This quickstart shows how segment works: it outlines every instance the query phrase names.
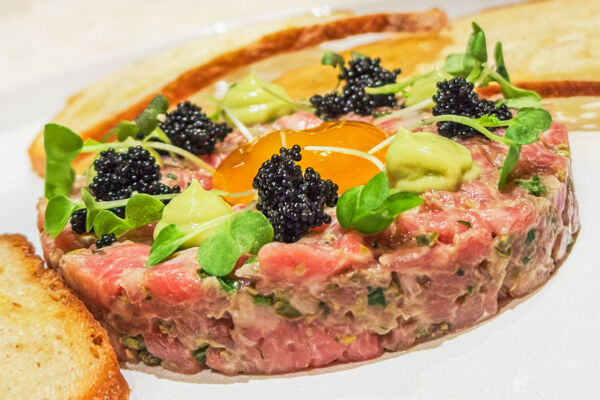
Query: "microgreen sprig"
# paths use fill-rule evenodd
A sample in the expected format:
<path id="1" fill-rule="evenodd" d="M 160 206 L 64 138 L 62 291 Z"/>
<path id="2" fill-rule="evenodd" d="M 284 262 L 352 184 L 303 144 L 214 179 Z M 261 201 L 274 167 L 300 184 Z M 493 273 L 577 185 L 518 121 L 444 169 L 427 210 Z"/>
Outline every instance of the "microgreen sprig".
<path id="1" fill-rule="evenodd" d="M 388 180 L 384 172 L 376 174 L 367 184 L 352 188 L 343 193 L 337 203 L 336 214 L 338 221 L 343 228 L 353 228 L 362 234 L 373 234 L 382 231 L 390 225 L 398 215 L 421 204 L 423 200 L 415 194 L 404 192 L 395 192 L 390 190 Z"/>

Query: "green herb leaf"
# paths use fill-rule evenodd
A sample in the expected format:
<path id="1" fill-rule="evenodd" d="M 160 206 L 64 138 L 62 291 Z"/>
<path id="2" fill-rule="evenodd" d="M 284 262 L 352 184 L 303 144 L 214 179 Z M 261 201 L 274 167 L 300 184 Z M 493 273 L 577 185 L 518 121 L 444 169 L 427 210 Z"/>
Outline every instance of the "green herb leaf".
<path id="1" fill-rule="evenodd" d="M 470 222 L 465 220 L 457 220 L 456 222 L 465 226 L 470 229 L 472 226 Z"/>
<path id="2" fill-rule="evenodd" d="M 129 121 L 125 120 L 120 122 L 112 131 L 111 130 L 112 134 L 116 135 L 118 141 L 121 142 L 125 141 L 129 137 L 136 139 L 139 132 L 139 129 L 137 125 L 134 121 Z"/>
<path id="3" fill-rule="evenodd" d="M 516 165 L 520 156 L 521 146 L 520 144 L 510 144 L 506 157 L 502 166 L 498 187 L 500 190 L 506 183 L 509 175 Z"/>
<path id="4" fill-rule="evenodd" d="M 93 227 L 96 234 L 100 237 L 105 234 L 113 233 L 116 237 L 133 228 L 123 219 L 122 219 L 109 210 L 100 210 L 95 216 L 93 223 Z"/>
<path id="5" fill-rule="evenodd" d="M 58 196 L 68 196 L 71 192 L 75 178 L 75 173 L 71 166 L 71 164 L 80 152 L 82 148 L 83 144 L 81 137 L 69 129 L 63 126 L 55 124 L 46 124 L 44 130 L 44 148 L 46 156 L 45 197 L 48 199 Z"/>
<path id="6" fill-rule="evenodd" d="M 152 140 L 159 141 L 164 143 L 171 144 L 172 143 L 170 139 L 166 134 L 161 128 L 157 126 L 151 133 L 144 137 L 143 141 L 146 142 Z"/>
<path id="7" fill-rule="evenodd" d="M 257 254 L 259 249 L 265 244 L 273 241 L 274 232 L 272 226 L 268 220 L 261 212 L 251 211 L 245 211 L 238 214 L 232 221 L 230 227 L 230 233 L 235 239 L 241 251 L 245 253 Z"/>
<path id="8" fill-rule="evenodd" d="M 476 61 L 474 58 L 465 54 L 451 54 L 446 57 L 444 64 L 443 70 L 452 75 L 461 77 L 465 78 L 469 75 L 473 68 Z"/>
<path id="9" fill-rule="evenodd" d="M 112 233 L 117 237 L 128 231 L 148 224 L 161 218 L 164 205 L 162 202 L 147 194 L 136 194 L 127 201 L 125 208 L 125 218 L 121 219 L 112 212 L 107 210 L 102 210 L 97 213 L 93 220 L 93 225 L 95 233 L 99 236 Z M 102 203 L 95 203 L 95 208 L 101 207 Z M 88 208 L 88 215 L 90 212 L 90 208 Z"/>
<path id="10" fill-rule="evenodd" d="M 367 287 L 368 291 L 368 305 L 371 306 L 386 306 L 386 301 L 384 292 L 384 288 L 381 287 L 373 288 L 369 286 Z"/>
<path id="11" fill-rule="evenodd" d="M 380 172 L 373 177 L 364 187 L 360 194 L 358 201 L 358 210 L 371 211 L 381 206 L 387 198 L 389 189 L 389 182 L 384 172 Z"/>
<path id="12" fill-rule="evenodd" d="M 351 227 L 353 223 L 355 214 L 358 207 L 358 200 L 364 186 L 358 186 L 345 191 L 340 197 L 336 209 L 337 219 L 341 226 L 346 229 Z"/>
<path id="13" fill-rule="evenodd" d="M 487 62 L 488 57 L 487 52 L 487 48 L 485 35 L 483 31 L 480 26 L 476 22 L 472 22 L 473 31 L 469 38 L 467 46 L 467 50 L 466 54 L 471 56 L 481 63 Z"/>
<path id="14" fill-rule="evenodd" d="M 135 122 L 140 132 L 146 135 L 151 133 L 158 125 L 159 122 L 157 118 L 159 114 L 165 114 L 169 107 L 169 102 L 163 95 L 159 94 L 153 98 L 148 107 L 136 118 Z"/>
<path id="15" fill-rule="evenodd" d="M 494 53 L 494 58 L 496 66 L 496 71 L 505 79 L 510 82 L 509 75 L 505 63 L 503 53 L 502 42 L 497 42 L 495 46 Z"/>
<path id="16" fill-rule="evenodd" d="M 326 51 L 323 55 L 321 60 L 321 64 L 324 65 L 328 65 L 333 67 L 334 69 L 339 67 L 340 69 L 344 67 L 345 63 L 345 62 L 344 58 L 340 55 L 332 51 Z"/>
<path id="17" fill-rule="evenodd" d="M 533 143 L 538 140 L 540 133 L 545 131 L 551 126 L 552 120 L 550 113 L 544 109 L 540 108 L 522 108 L 512 120 L 504 136 L 515 143 L 524 145 Z"/>
<path id="18" fill-rule="evenodd" d="M 151 248 L 149 258 L 146 264 L 148 266 L 152 266 L 157 264 L 165 259 L 178 249 L 188 238 L 184 233 L 179 230 L 175 224 L 170 224 L 161 230 L 155 240 Z"/>
<path id="19" fill-rule="evenodd" d="M 199 248 L 197 257 L 203 271 L 211 275 L 219 277 L 228 275 L 233 269 L 239 258 L 246 253 L 251 253 L 256 254 L 263 245 L 273 240 L 273 229 L 271 225 L 264 215 L 257 211 L 244 211 L 235 215 L 230 223 L 224 225 L 222 229 L 214 236 L 203 242 Z"/>
<path id="20" fill-rule="evenodd" d="M 71 201 L 68 197 L 60 195 L 52 198 L 48 203 L 45 211 L 44 224 L 44 230 L 51 234 L 52 238 L 56 238 L 65 227 L 74 211 L 83 208 Z"/>
<path id="21" fill-rule="evenodd" d="M 102 210 L 98 207 L 95 199 L 91 193 L 86 189 L 81 189 L 81 197 L 84 203 L 87 210 L 86 221 L 86 231 L 91 232 L 96 215 Z"/>
<path id="22" fill-rule="evenodd" d="M 365 185 L 356 187 L 348 190 L 340 197 L 336 210 L 337 219 L 342 227 L 347 228 L 354 227 L 358 232 L 369 234 L 381 231 L 388 227 L 400 213 L 420 205 L 423 201 L 420 197 L 414 194 L 402 192 L 390 194 L 388 180 L 383 172 L 376 175 Z"/>
<path id="23" fill-rule="evenodd" d="M 531 194 L 539 198 L 549 188 L 541 183 L 539 175 L 537 175 L 532 178 L 528 180 L 521 180 L 517 182 L 518 186 L 526 190 Z"/>

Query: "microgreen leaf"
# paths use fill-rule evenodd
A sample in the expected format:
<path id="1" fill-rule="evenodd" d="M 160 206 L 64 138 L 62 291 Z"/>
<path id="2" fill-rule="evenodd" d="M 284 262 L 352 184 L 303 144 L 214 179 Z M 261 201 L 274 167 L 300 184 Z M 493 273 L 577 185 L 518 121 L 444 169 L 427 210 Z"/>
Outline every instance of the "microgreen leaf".
<path id="1" fill-rule="evenodd" d="M 241 212 L 235 215 L 230 223 L 224 225 L 220 231 L 214 236 L 203 242 L 199 248 L 197 257 L 203 271 L 214 276 L 227 276 L 233 269 L 237 261 L 243 254 L 248 253 L 256 254 L 263 245 L 273 240 L 273 229 L 270 223 L 262 213 L 250 210 Z"/>
<path id="2" fill-rule="evenodd" d="M 55 124 L 47 124 L 44 129 L 44 147 L 46 158 L 45 197 L 49 199 L 61 195 L 68 196 L 72 189 L 75 178 L 75 173 L 71 166 L 71 164 L 80 152 L 83 145 L 81 137 L 69 129 L 63 126 Z"/>
<path id="3" fill-rule="evenodd" d="M 515 143 L 524 145 L 533 143 L 538 140 L 540 133 L 545 131 L 551 126 L 552 120 L 550 113 L 544 109 L 540 108 L 524 108 L 519 110 L 517 114 L 512 120 L 504 136 Z"/>
<path id="4" fill-rule="evenodd" d="M 383 230 L 388 227 L 399 214 L 422 203 L 422 199 L 415 194 L 402 192 L 390 194 L 388 180 L 383 172 L 375 176 L 365 185 L 350 189 L 343 194 L 338 201 L 336 212 L 337 218 L 341 226 L 345 228 L 353 227 L 359 232 L 366 234 L 372 234 Z"/>
<path id="5" fill-rule="evenodd" d="M 539 175 L 535 175 L 534 177 L 528 180 L 521 180 L 517 182 L 518 186 L 526 190 L 531 194 L 537 197 L 541 196 L 541 195 L 548 190 L 548 187 L 541 183 Z"/>
<path id="6" fill-rule="evenodd" d="M 45 213 L 44 222 L 44 230 L 51 234 L 52 238 L 56 238 L 65 227 L 74 211 L 83 207 L 74 203 L 66 196 L 59 195 L 54 197 L 48 202 Z"/>
<path id="7" fill-rule="evenodd" d="M 443 70 L 452 75 L 461 77 L 466 78 L 469 74 L 473 67 L 473 58 L 463 54 L 451 54 L 446 57 L 444 64 Z"/>
<path id="8" fill-rule="evenodd" d="M 340 197 L 336 208 L 336 212 L 338 221 L 343 228 L 350 228 L 352 225 L 357 207 L 358 201 L 359 196 L 362 191 L 364 186 L 358 186 L 345 191 Z"/>
<path id="9" fill-rule="evenodd" d="M 166 113 L 169 107 L 169 102 L 164 96 L 160 94 L 154 97 L 146 109 L 136 118 L 135 122 L 140 132 L 146 135 L 151 133 L 158 125 L 158 115 Z"/>
<path id="10" fill-rule="evenodd" d="M 108 210 L 100 210 L 96 215 L 93 222 L 94 232 L 100 237 L 103 235 L 112 233 L 116 236 L 118 236 L 131 229 L 132 229 L 132 226 L 128 224 L 126 220 L 122 219 L 112 212 Z"/>
<path id="11" fill-rule="evenodd" d="M 116 136 L 118 141 L 121 142 L 125 141 L 129 137 L 136 139 L 139 129 L 135 122 L 131 121 L 124 120 L 119 123 L 111 132 Z"/>
<path id="12" fill-rule="evenodd" d="M 216 276 L 224 276 L 229 274 L 233 269 L 237 261 L 242 254 L 237 243 L 228 230 L 225 229 L 203 242 L 198 249 L 197 258 L 202 270 L 211 275 Z"/>
<path id="13" fill-rule="evenodd" d="M 96 215 L 102 210 L 97 207 L 97 203 L 95 199 L 91 193 L 86 189 L 81 189 L 81 196 L 87 210 L 86 221 L 86 231 L 89 232 L 92 230 L 94 220 L 95 220 Z"/>
<path id="14" fill-rule="evenodd" d="M 125 218 L 121 219 L 112 212 L 105 210 L 101 210 L 93 219 L 94 232 L 99 236 L 106 234 L 113 233 L 116 237 L 121 235 L 129 230 L 137 228 L 158 220 L 161 218 L 164 205 L 162 202 L 147 194 L 136 194 L 127 201 L 125 208 Z M 95 208 L 101 207 L 101 203 L 96 203 Z M 88 214 L 90 213 L 90 209 L 88 209 Z"/>
<path id="15" fill-rule="evenodd" d="M 344 67 L 345 63 L 345 62 L 344 58 L 340 55 L 332 51 L 326 51 L 323 55 L 321 60 L 321 64 L 324 65 L 328 65 L 333 67 L 334 69 L 339 67 L 340 69 Z"/>
<path id="16" fill-rule="evenodd" d="M 244 253 L 256 254 L 263 245 L 273 240 L 274 233 L 273 228 L 266 217 L 261 212 L 246 211 L 239 214 L 232 220 L 230 228 L 230 234 L 234 237 L 240 248 Z"/>
<path id="17" fill-rule="evenodd" d="M 387 197 L 389 189 L 389 182 L 384 172 L 380 172 L 370 179 L 368 183 L 364 187 L 360 195 L 357 206 L 360 210 L 369 211 L 373 210 L 379 207 L 383 204 Z"/>
<path id="18" fill-rule="evenodd" d="M 510 83 L 510 79 L 505 63 L 503 53 L 502 42 L 497 42 L 495 46 L 494 53 L 494 58 L 497 72 L 500 75 Z"/>
<path id="19" fill-rule="evenodd" d="M 521 146 L 520 144 L 511 144 L 501 169 L 500 177 L 498 187 L 500 190 L 506 183 L 509 175 L 516 165 L 520 156 Z"/>
<path id="20" fill-rule="evenodd" d="M 485 35 L 483 31 L 480 26 L 476 23 L 472 21 L 472 27 L 473 31 L 469 38 L 467 46 L 467 54 L 473 57 L 481 63 L 487 62 L 488 55 L 487 54 L 487 48 Z"/>
<path id="21" fill-rule="evenodd" d="M 165 259 L 183 245 L 188 238 L 189 237 L 179 230 L 175 224 L 170 224 L 161 230 L 155 240 L 151 248 L 149 258 L 146 264 L 147 266 L 151 266 L 157 264 Z"/>

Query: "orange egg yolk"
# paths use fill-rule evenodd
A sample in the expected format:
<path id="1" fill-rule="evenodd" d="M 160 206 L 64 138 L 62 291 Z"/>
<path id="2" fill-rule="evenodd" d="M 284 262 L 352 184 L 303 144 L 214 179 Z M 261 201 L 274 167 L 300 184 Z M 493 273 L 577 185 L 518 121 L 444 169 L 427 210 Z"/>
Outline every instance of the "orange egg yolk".
<path id="1" fill-rule="evenodd" d="M 316 128 L 299 131 L 286 130 L 272 132 L 249 143 L 242 145 L 226 157 L 218 167 L 213 181 L 215 189 L 233 193 L 242 192 L 252 189 L 252 182 L 262 164 L 271 158 L 272 154 L 278 154 L 282 144 L 282 134 L 285 138 L 286 147 L 290 148 L 294 145 L 299 145 L 302 149 L 301 153 L 302 159 L 299 164 L 304 171 L 309 166 L 320 174 L 322 179 L 330 179 L 339 186 L 338 192 L 342 193 L 350 188 L 364 184 L 380 171 L 373 163 L 361 157 L 333 152 L 305 150 L 305 146 L 331 146 L 357 150 L 366 152 L 387 138 L 386 134 L 371 124 L 353 121 L 325 122 Z M 230 203 L 248 203 L 253 197 L 226 198 Z M 382 149 L 373 155 L 384 163 L 386 149 Z"/>

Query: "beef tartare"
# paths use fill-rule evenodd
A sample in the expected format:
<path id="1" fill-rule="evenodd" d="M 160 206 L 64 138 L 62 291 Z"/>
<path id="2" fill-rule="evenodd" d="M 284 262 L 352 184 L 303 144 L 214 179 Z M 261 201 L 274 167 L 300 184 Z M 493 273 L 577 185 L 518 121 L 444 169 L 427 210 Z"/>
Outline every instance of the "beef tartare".
<path id="1" fill-rule="evenodd" d="M 155 365 L 190 375 L 206 368 L 229 374 L 276 374 L 342 362 L 366 360 L 470 327 L 497 314 L 503 304 L 530 293 L 546 282 L 566 255 L 580 226 L 573 186 L 567 129 L 542 108 L 538 94 L 511 86 L 500 56 L 493 68 L 481 56 L 481 40 L 470 40 L 466 53 L 450 56 L 443 69 L 398 83 L 399 70 L 387 71 L 376 60 L 356 53 L 349 62 L 330 52 L 323 57 L 324 68 L 339 67 L 342 89 L 310 98 L 311 107 L 292 101 L 282 88 L 252 76 L 230 88 L 210 117 L 192 103 L 185 102 L 170 110 L 164 98 L 158 95 L 136 121 L 122 121 L 102 142 L 84 141 L 65 127 L 49 124 L 44 135 L 47 158 L 46 196 L 38 204 L 40 237 L 48 264 L 57 269 L 108 331 L 120 360 Z M 68 164 L 85 153 L 94 155 L 88 172 L 74 178 Z M 476 85 L 498 83 L 504 96 L 494 101 L 477 96 Z M 484 35 L 475 23 L 473 37 Z"/>

